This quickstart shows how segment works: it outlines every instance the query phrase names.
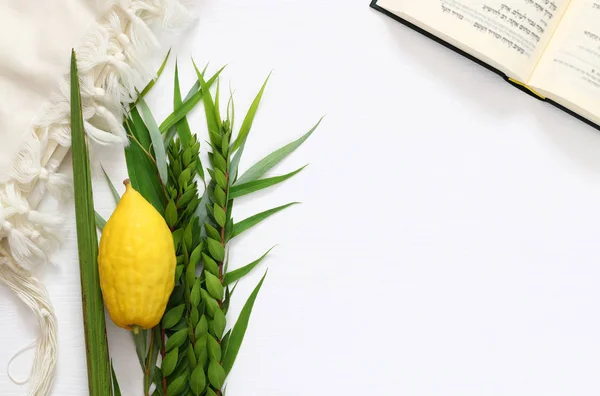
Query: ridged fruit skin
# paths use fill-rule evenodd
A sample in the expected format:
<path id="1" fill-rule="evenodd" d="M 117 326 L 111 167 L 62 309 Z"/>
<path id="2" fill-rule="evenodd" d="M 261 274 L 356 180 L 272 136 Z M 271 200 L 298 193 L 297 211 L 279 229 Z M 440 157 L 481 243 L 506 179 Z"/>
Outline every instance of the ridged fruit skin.
<path id="1" fill-rule="evenodd" d="M 162 318 L 169 298 L 174 288 L 176 261 L 173 238 L 170 230 L 161 214 L 148 202 L 126 181 L 126 189 L 116 209 L 104 227 L 100 241 L 98 258 L 100 283 L 105 304 L 111 318 L 117 326 L 131 330 L 136 326 L 146 329 L 156 326 Z"/>

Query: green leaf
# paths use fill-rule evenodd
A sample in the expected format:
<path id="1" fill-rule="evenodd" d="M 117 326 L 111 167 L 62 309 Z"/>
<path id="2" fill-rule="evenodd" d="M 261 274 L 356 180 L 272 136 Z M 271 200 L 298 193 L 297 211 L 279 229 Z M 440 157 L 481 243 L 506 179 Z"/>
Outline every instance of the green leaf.
<path id="1" fill-rule="evenodd" d="M 162 376 L 162 371 L 160 367 L 156 366 L 154 370 L 154 374 L 152 378 L 153 382 L 158 385 L 162 384 L 163 377 Z M 154 396 L 156 394 L 163 396 L 164 394 L 162 387 L 163 386 L 157 386 L 155 391 L 154 391 L 152 395 Z"/>
<path id="2" fill-rule="evenodd" d="M 210 388 L 207 388 L 206 395 L 204 396 L 217 396 L 215 392 Z"/>
<path id="3" fill-rule="evenodd" d="M 174 326 L 178 323 L 182 316 L 185 308 L 185 304 L 182 304 L 167 311 L 162 320 L 162 324 L 164 329 L 168 329 Z"/>
<path id="4" fill-rule="evenodd" d="M 167 396 L 179 396 L 184 389 L 187 381 L 187 374 L 183 374 L 169 384 L 167 390 Z"/>
<path id="5" fill-rule="evenodd" d="M 177 347 L 166 354 L 162 362 L 161 368 L 163 376 L 167 377 L 175 370 L 178 360 L 178 351 Z"/>
<path id="6" fill-rule="evenodd" d="M 230 372 L 236 359 L 248 326 L 249 321 L 255 301 L 266 276 L 266 272 L 265 274 L 249 297 L 241 311 L 237 321 L 233 327 L 228 346 L 227 352 L 223 358 L 223 362 L 222 363 L 226 373 Z"/>
<path id="7" fill-rule="evenodd" d="M 172 237 L 173 235 L 174 245 L 176 250 L 178 249 L 183 237 L 184 230 L 182 229 L 178 229 L 174 231 L 173 230 Z"/>
<path id="8" fill-rule="evenodd" d="M 193 237 L 192 231 L 192 227 L 191 222 L 185 229 L 184 233 L 184 237 L 183 237 L 187 250 L 190 251 L 192 247 Z"/>
<path id="9" fill-rule="evenodd" d="M 224 190 L 227 186 L 227 182 L 226 177 L 222 171 L 218 169 L 215 169 L 214 172 L 215 176 L 215 180 L 220 187 Z"/>
<path id="10" fill-rule="evenodd" d="M 207 235 L 211 238 L 216 240 L 220 240 L 220 235 L 218 231 L 211 225 L 208 223 L 206 223 L 204 224 Z"/>
<path id="11" fill-rule="evenodd" d="M 186 117 L 182 117 L 180 121 L 176 125 L 178 132 L 179 137 L 181 141 L 183 147 L 188 147 L 189 143 L 192 138 L 191 130 L 187 121 Z M 174 111 L 183 105 L 180 88 L 178 65 L 176 61 L 175 65 L 174 80 Z"/>
<path id="12" fill-rule="evenodd" d="M 156 83 L 164 70 L 165 67 L 169 58 L 171 51 L 171 49 L 169 49 L 157 73 L 157 74 L 156 78 L 152 79 L 144 88 L 138 96 L 138 98 L 144 98 L 153 87 Z M 131 106 L 133 107 L 138 103 L 136 102 Z"/>
<path id="13" fill-rule="evenodd" d="M 197 359 L 193 348 L 192 343 L 188 343 L 187 352 L 186 350 L 188 361 L 188 363 L 190 367 L 196 367 L 197 363 Z"/>
<path id="14" fill-rule="evenodd" d="M 210 133 L 218 134 L 221 126 L 221 120 L 216 117 L 215 104 L 209 90 L 211 86 L 204 79 L 203 75 L 198 69 L 195 63 L 192 58 L 193 65 L 196 71 L 197 77 L 201 87 L 201 91 L 205 93 L 204 101 L 204 105 L 207 124 L 208 129 Z"/>
<path id="15" fill-rule="evenodd" d="M 261 257 L 247 265 L 236 270 L 232 271 L 228 273 L 224 276 L 223 285 L 230 285 L 235 282 L 242 278 L 252 271 L 270 252 L 274 247 L 272 247 L 264 254 Z"/>
<path id="16" fill-rule="evenodd" d="M 192 199 L 192 198 L 196 196 L 197 192 L 196 188 L 192 188 L 185 192 L 179 199 L 177 203 L 178 207 L 185 207 Z"/>
<path id="17" fill-rule="evenodd" d="M 211 335 L 209 334 L 207 337 L 207 344 L 209 359 L 212 361 L 220 362 L 221 360 L 221 348 L 219 344 L 215 338 Z"/>
<path id="18" fill-rule="evenodd" d="M 204 390 L 206 386 L 206 377 L 203 366 L 199 363 L 196 368 L 192 372 L 190 380 L 190 386 L 195 396 L 199 396 Z"/>
<path id="19" fill-rule="evenodd" d="M 204 264 L 204 268 L 209 271 L 214 275 L 218 274 L 219 273 L 219 269 L 218 265 L 211 257 L 204 253 L 202 255 Z"/>
<path id="20" fill-rule="evenodd" d="M 231 330 L 229 330 L 223 337 L 221 341 L 222 356 L 223 354 L 224 356 L 227 352 L 229 342 L 231 334 Z"/>
<path id="21" fill-rule="evenodd" d="M 203 363 L 202 355 L 205 353 L 207 358 L 206 344 L 207 346 L 207 333 L 203 333 L 203 334 L 197 337 L 196 338 L 196 343 L 194 347 L 194 351 L 196 355 L 197 359 L 199 363 Z"/>
<path id="22" fill-rule="evenodd" d="M 176 285 L 169 299 L 168 306 L 169 308 L 174 307 L 180 305 L 184 303 L 184 285 Z"/>
<path id="23" fill-rule="evenodd" d="M 148 349 L 147 343 L 148 339 L 148 330 L 142 330 L 137 334 L 133 333 L 134 344 L 136 349 L 136 353 L 141 366 L 144 368 L 145 366 L 145 360 L 147 355 Z"/>
<path id="24" fill-rule="evenodd" d="M 213 297 L 218 300 L 222 300 L 224 292 L 224 289 L 219 278 L 207 271 L 205 271 L 205 275 L 206 285 L 207 290 L 211 295 Z"/>
<path id="25" fill-rule="evenodd" d="M 175 130 L 176 130 L 181 141 L 184 147 L 187 147 L 192 139 L 192 132 L 186 117 L 184 115 L 176 125 Z M 178 67 L 176 62 L 175 72 L 174 93 L 174 111 L 176 111 L 183 106 L 183 102 L 181 98 L 180 85 L 179 80 Z M 204 168 L 203 168 L 201 160 L 199 156 L 196 156 L 196 170 L 201 179 L 205 180 Z"/>
<path id="26" fill-rule="evenodd" d="M 175 202 L 172 200 L 170 200 L 167 205 L 166 209 L 165 210 L 165 219 L 169 227 L 173 228 L 176 224 L 178 219 L 177 208 Z"/>
<path id="27" fill-rule="evenodd" d="M 224 312 L 221 310 L 216 310 L 215 313 L 213 320 L 211 322 L 211 326 L 214 334 L 217 338 L 221 338 L 225 329 L 226 323 L 226 318 Z"/>
<path id="28" fill-rule="evenodd" d="M 235 182 L 237 177 L 239 164 L 240 161 L 245 148 L 245 141 L 243 141 L 239 148 L 234 155 L 229 167 L 229 186 L 231 187 Z"/>
<path id="29" fill-rule="evenodd" d="M 111 365 L 112 379 L 113 389 L 112 396 L 121 396 L 121 392 L 120 388 L 115 371 L 111 359 Z"/>
<path id="30" fill-rule="evenodd" d="M 174 138 L 177 133 L 177 128 L 175 127 L 171 127 L 163 136 L 163 140 L 165 145 L 165 149 L 168 150 L 173 141 Z"/>
<path id="31" fill-rule="evenodd" d="M 185 186 L 187 185 L 191 178 L 191 171 L 190 169 L 187 169 L 183 170 L 178 179 L 178 182 L 180 186 Z"/>
<path id="32" fill-rule="evenodd" d="M 234 185 L 246 183 L 257 180 L 293 152 L 309 138 L 319 125 L 323 119 L 322 117 L 315 126 L 303 136 L 296 140 L 276 150 L 252 166 L 241 176 L 235 181 Z"/>
<path id="33" fill-rule="evenodd" d="M 190 264 L 192 267 L 196 267 L 199 263 L 200 261 L 203 248 L 203 243 L 201 243 L 195 248 L 190 256 Z"/>
<path id="34" fill-rule="evenodd" d="M 184 265 L 178 265 L 176 266 L 175 277 L 175 281 L 176 283 L 180 281 L 179 280 L 183 271 L 184 267 Z"/>
<path id="35" fill-rule="evenodd" d="M 125 149 L 125 154 L 129 178 L 133 187 L 162 214 L 164 210 L 166 203 L 166 199 L 154 160 L 148 156 L 150 148 L 150 138 L 149 133 L 140 116 L 137 108 L 133 108 L 130 113 L 131 118 L 126 118 L 124 126 L 129 136 L 131 143 Z"/>
<path id="36" fill-rule="evenodd" d="M 201 296 L 201 292 L 200 279 L 198 278 L 194 284 L 190 294 L 190 303 L 195 307 L 199 305 Z"/>
<path id="37" fill-rule="evenodd" d="M 166 151 L 163 140 L 162 135 L 156 122 L 148 106 L 143 98 L 139 98 L 139 103 L 145 122 L 149 132 L 156 160 L 158 171 L 163 184 L 167 184 L 168 179 L 168 175 L 166 155 Z"/>
<path id="38" fill-rule="evenodd" d="M 74 194 L 79 259 L 81 278 L 81 287 L 84 330 L 87 352 L 88 381 L 90 393 L 96 395 L 110 395 L 112 391 L 112 381 L 108 351 L 103 300 L 100 288 L 97 257 L 98 253 L 98 242 L 96 228 L 89 155 L 83 120 L 77 61 L 75 51 L 72 51 L 71 59 L 70 78 L 71 88 L 70 92 L 72 139 Z"/>
<path id="39" fill-rule="evenodd" d="M 225 255 L 225 251 L 224 248 L 219 241 L 217 241 L 211 238 L 207 238 L 207 245 L 210 253 L 213 258 L 217 261 L 223 261 Z"/>
<path id="40" fill-rule="evenodd" d="M 219 168 L 223 173 L 227 171 L 227 165 L 226 160 L 221 153 L 217 152 L 219 151 L 214 151 L 211 155 L 215 166 L 218 170 Z"/>
<path id="41" fill-rule="evenodd" d="M 194 213 L 194 217 L 198 219 L 200 224 L 205 224 L 208 216 L 207 209 L 207 205 L 210 199 L 208 191 L 205 191 L 203 194 L 199 204 Z M 210 182 L 207 190 L 208 190 L 213 186 L 215 185 L 214 182 Z"/>
<path id="42" fill-rule="evenodd" d="M 186 341 L 188 333 L 188 329 L 184 329 L 175 333 L 169 337 L 166 343 L 166 351 L 170 351 L 174 348 L 178 348 Z"/>
<path id="43" fill-rule="evenodd" d="M 299 202 L 292 202 L 284 205 L 267 210 L 252 216 L 234 224 L 233 229 L 232 238 L 236 237 L 245 231 L 258 224 L 274 214 L 287 208 L 293 205 L 299 204 Z"/>
<path id="44" fill-rule="evenodd" d="M 161 335 L 160 326 L 156 326 L 156 327 L 152 329 L 150 335 L 151 339 L 150 344 L 150 352 L 147 361 L 146 370 L 148 370 L 147 378 L 145 378 L 145 389 L 148 390 L 151 384 L 151 381 L 158 372 L 158 377 L 161 377 L 160 369 L 156 365 L 157 360 L 160 349 L 161 339 Z"/>
<path id="45" fill-rule="evenodd" d="M 224 383 L 226 375 L 224 369 L 218 362 L 211 360 L 209 364 L 208 373 L 208 378 L 210 383 L 213 387 L 217 389 L 221 389 Z"/>
<path id="46" fill-rule="evenodd" d="M 223 67 L 205 83 L 206 90 L 203 88 L 192 95 L 189 99 L 185 100 L 181 106 L 167 117 L 160 126 L 161 133 L 163 133 L 172 127 L 176 124 L 192 110 L 203 98 L 205 94 L 212 85 L 216 80 L 225 67 Z M 212 103 L 212 97 L 211 100 Z"/>
<path id="47" fill-rule="evenodd" d="M 103 230 L 106 224 L 106 220 L 99 214 L 97 212 L 93 212 L 95 213 L 95 217 L 96 227 L 101 231 Z"/>
<path id="48" fill-rule="evenodd" d="M 114 185 L 110 179 L 106 171 L 102 165 L 101 166 L 102 170 L 104 175 L 111 190 L 111 192 L 115 201 L 115 204 L 118 204 L 120 200 L 120 196 Z"/>
<path id="49" fill-rule="evenodd" d="M 213 191 L 214 195 L 214 199 L 216 203 L 217 204 L 222 207 L 225 207 L 226 203 L 226 197 L 225 193 L 221 187 L 216 185 Z"/>
<path id="50" fill-rule="evenodd" d="M 213 214 L 217 223 L 220 227 L 224 226 L 226 222 L 226 215 L 224 210 L 216 203 L 213 206 Z"/>
<path id="51" fill-rule="evenodd" d="M 263 84 L 259 92 L 255 98 L 249 109 L 247 114 L 241 125 L 240 130 L 236 139 L 233 145 L 232 150 L 236 150 L 240 147 L 247 137 L 249 133 L 261 100 L 268 81 L 270 77 L 270 73 L 269 75 Z"/>
<path id="52" fill-rule="evenodd" d="M 219 309 L 219 307 L 218 303 L 206 290 L 202 289 L 201 291 L 202 299 L 206 304 L 206 310 L 209 315 L 209 316 L 214 317 L 215 312 Z"/>
<path id="53" fill-rule="evenodd" d="M 234 185 L 230 190 L 229 195 L 229 199 L 239 198 L 239 197 L 264 189 L 280 183 L 292 177 L 302 171 L 307 165 L 306 165 L 294 171 L 284 175 L 267 178 L 249 182 L 244 184 Z"/>
<path id="54" fill-rule="evenodd" d="M 205 315 L 202 315 L 199 320 L 198 324 L 195 329 L 195 337 L 198 338 L 208 332 L 208 323 L 207 319 Z"/>

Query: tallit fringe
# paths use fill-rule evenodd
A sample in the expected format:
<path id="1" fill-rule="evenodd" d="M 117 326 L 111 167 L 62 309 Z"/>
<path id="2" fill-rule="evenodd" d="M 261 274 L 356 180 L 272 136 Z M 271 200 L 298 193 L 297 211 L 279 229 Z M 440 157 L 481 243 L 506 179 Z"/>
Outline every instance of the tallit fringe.
<path id="1" fill-rule="evenodd" d="M 19 267 L 8 256 L 1 256 L 4 252 L 0 251 L 0 261 L 4 265 L 0 265 L 0 280 L 10 288 L 15 294 L 32 312 L 37 319 L 40 332 L 36 341 L 17 352 L 8 364 L 8 376 L 14 382 L 20 384 L 31 382 L 29 395 L 34 396 L 48 395 L 54 382 L 57 354 L 57 321 L 52 304 L 45 288 L 41 282 L 29 272 Z M 22 352 L 35 347 L 36 351 L 34 360 L 29 378 L 22 381 L 15 380 L 10 372 L 10 365 Z"/>
<path id="2" fill-rule="evenodd" d="M 62 201 L 72 195 L 72 183 L 69 176 L 57 173 L 58 167 L 69 150 L 71 143 L 70 116 L 70 76 L 66 75 L 61 82 L 57 93 L 52 96 L 13 163 L 9 175 L 0 181 L 0 278 L 37 314 L 42 332 L 52 332 L 41 337 L 32 371 L 30 396 L 48 396 L 53 379 L 56 350 L 56 322 L 52 306 L 42 285 L 28 272 L 51 261 L 50 256 L 57 246 L 57 228 L 62 222 L 62 218 L 50 213 L 41 213 L 35 209 L 47 191 Z M 76 50 L 79 70 L 84 123 L 89 141 L 94 144 L 123 146 L 129 143 L 122 123 L 123 110 L 134 101 L 137 90 L 154 77 L 144 65 L 143 60 L 150 50 L 158 48 L 159 43 L 149 26 L 159 25 L 165 28 L 181 27 L 193 19 L 179 0 L 107 0 L 107 11 L 96 23 Z"/>

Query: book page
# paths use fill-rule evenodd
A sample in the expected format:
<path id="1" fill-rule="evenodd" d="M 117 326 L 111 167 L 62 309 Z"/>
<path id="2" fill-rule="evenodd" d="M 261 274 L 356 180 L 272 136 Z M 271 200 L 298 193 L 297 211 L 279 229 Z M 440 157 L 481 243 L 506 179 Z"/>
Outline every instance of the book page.
<path id="1" fill-rule="evenodd" d="M 570 6 L 533 75 L 529 84 L 545 92 L 553 99 L 597 123 L 600 123 L 600 0 L 573 0 Z"/>
<path id="2" fill-rule="evenodd" d="M 568 6 L 570 0 L 379 0 L 378 4 L 415 24 L 420 27 L 483 60 L 502 71 L 509 76 L 523 81 L 529 79 L 548 44 L 561 18 Z"/>

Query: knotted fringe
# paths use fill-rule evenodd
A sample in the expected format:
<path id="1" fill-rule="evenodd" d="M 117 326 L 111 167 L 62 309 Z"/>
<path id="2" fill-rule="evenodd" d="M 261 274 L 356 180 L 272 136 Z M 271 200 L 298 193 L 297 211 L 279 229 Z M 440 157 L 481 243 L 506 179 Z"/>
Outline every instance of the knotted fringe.
<path id="1" fill-rule="evenodd" d="M 58 168 L 71 146 L 70 114 L 70 84 L 68 75 L 60 82 L 58 92 L 51 97 L 41 116 L 35 123 L 21 150 L 14 160 L 9 176 L 0 180 L 0 279 L 9 286 L 14 293 L 29 306 L 38 317 L 43 335 L 39 342 L 32 372 L 31 396 L 46 396 L 52 386 L 56 353 L 56 320 L 45 289 L 29 272 L 37 266 L 50 262 L 50 256 L 57 246 L 57 229 L 62 219 L 53 214 L 41 213 L 35 209 L 47 191 L 60 200 L 71 196 L 72 184 L 68 176 L 57 173 Z M 85 37 L 77 50 L 84 123 L 90 143 L 102 145 L 125 145 L 128 141 L 122 122 L 123 111 L 135 100 L 136 90 L 154 76 L 144 67 L 143 57 L 158 46 L 158 41 L 149 26 L 154 25 L 170 28 L 182 26 L 191 21 L 188 11 L 178 0 L 111 0 L 107 2 L 107 11 Z"/>
<path id="2" fill-rule="evenodd" d="M 15 382 L 21 384 L 30 381 L 30 387 L 29 396 L 48 395 L 53 385 L 56 366 L 57 352 L 57 320 L 47 292 L 42 283 L 29 272 L 15 265 L 9 257 L 0 257 L 0 262 L 4 261 L 0 267 L 0 281 L 7 285 L 24 304 L 32 311 L 38 322 L 40 332 L 37 341 L 19 351 L 8 364 L 8 376 Z M 35 358 L 29 378 L 23 381 L 16 381 L 10 373 L 10 363 L 23 352 L 36 346 Z"/>

